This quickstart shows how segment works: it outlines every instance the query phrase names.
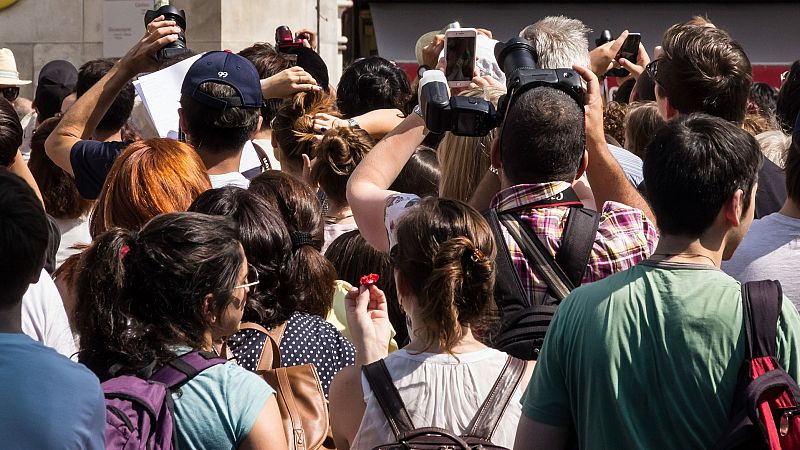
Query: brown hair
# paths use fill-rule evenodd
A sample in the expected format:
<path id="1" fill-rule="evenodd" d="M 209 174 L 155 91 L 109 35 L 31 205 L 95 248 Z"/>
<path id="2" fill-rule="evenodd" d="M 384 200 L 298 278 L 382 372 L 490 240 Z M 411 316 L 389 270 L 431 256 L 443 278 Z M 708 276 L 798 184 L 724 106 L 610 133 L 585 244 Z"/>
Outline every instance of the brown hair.
<path id="1" fill-rule="evenodd" d="M 619 143 L 624 142 L 625 136 L 625 119 L 628 112 L 628 105 L 613 101 L 606 104 L 603 116 L 604 127 L 605 133 L 611 136 Z"/>
<path id="2" fill-rule="evenodd" d="M 355 169 L 374 145 L 374 140 L 364 130 L 341 127 L 327 131 L 320 142 L 316 145 L 315 154 L 315 162 L 311 174 L 312 183 L 318 184 L 327 197 L 337 204 L 347 204 L 346 191 L 346 186 L 350 176 Z"/>
<path id="3" fill-rule="evenodd" d="M 680 113 L 704 112 L 730 121 L 741 122 L 744 118 L 752 80 L 750 61 L 739 43 L 732 39 L 728 33 L 720 29 L 704 26 L 679 24 L 671 27 L 665 32 L 662 43 L 663 55 L 658 61 L 656 83 L 665 90 L 670 103 Z"/>
<path id="4" fill-rule="evenodd" d="M 292 240 L 292 254 L 289 259 L 287 272 L 293 277 L 287 284 L 297 291 L 297 311 L 304 312 L 325 318 L 332 307 L 335 280 L 337 275 L 334 266 L 320 253 L 324 240 L 324 225 L 320 203 L 313 191 L 303 182 L 289 174 L 279 171 L 266 171 L 252 180 L 249 189 L 265 199 L 280 212 Z"/>
<path id="5" fill-rule="evenodd" d="M 108 174 L 90 222 L 90 233 L 93 238 L 114 227 L 120 227 L 131 230 L 138 230 L 148 221 L 159 214 L 186 210 L 196 197 L 211 187 L 209 179 L 202 161 L 192 147 L 180 141 L 162 138 L 155 138 L 132 143 L 116 159 Z"/>
<path id="6" fill-rule="evenodd" d="M 239 55 L 249 60 L 253 63 L 257 70 L 261 79 L 265 79 L 275 75 L 291 67 L 292 63 L 274 48 L 271 44 L 267 43 L 259 42 L 240 51 Z M 261 130 L 269 129 L 271 121 L 281 103 L 281 99 L 264 99 L 264 103 L 261 109 L 261 113 L 263 120 Z"/>
<path id="7" fill-rule="evenodd" d="M 41 191 L 46 210 L 52 216 L 58 219 L 74 219 L 88 213 L 91 208 L 93 202 L 82 198 L 78 192 L 73 178 L 52 162 L 45 152 L 44 142 L 62 119 L 54 117 L 46 120 L 37 127 L 31 139 L 31 151 L 28 166 Z"/>
<path id="8" fill-rule="evenodd" d="M 314 126 L 314 115 L 318 113 L 327 113 L 338 117 L 340 115 L 334 111 L 334 99 L 321 91 L 313 90 L 306 92 L 301 92 L 288 99 L 284 100 L 276 113 L 271 125 L 273 136 L 279 147 L 282 155 L 282 165 L 286 164 L 292 168 L 299 169 L 302 165 L 302 155 L 306 154 L 313 159 L 316 142 Z"/>
<path id="9" fill-rule="evenodd" d="M 774 118 L 774 116 L 761 114 L 755 114 L 747 113 L 742 122 L 742 128 L 750 134 L 756 136 L 766 131 L 779 130 L 780 126 Z"/>
<path id="10" fill-rule="evenodd" d="M 641 158 L 645 157 L 647 146 L 659 130 L 666 125 L 666 122 L 660 114 L 656 102 L 652 101 L 646 102 L 636 102 L 630 105 L 629 110 L 625 118 L 625 132 L 624 147 L 628 150 Z"/>
<path id="11" fill-rule="evenodd" d="M 481 320 L 492 305 L 495 276 L 494 267 L 495 248 L 493 236 L 488 224 L 479 213 L 464 203 L 456 200 L 436 198 L 427 198 L 400 220 L 397 229 L 397 244 L 391 251 L 392 263 L 417 300 L 423 324 L 414 324 L 415 337 L 420 332 L 430 346 L 436 341 L 442 350 L 450 352 L 463 336 L 462 327 L 469 326 Z"/>

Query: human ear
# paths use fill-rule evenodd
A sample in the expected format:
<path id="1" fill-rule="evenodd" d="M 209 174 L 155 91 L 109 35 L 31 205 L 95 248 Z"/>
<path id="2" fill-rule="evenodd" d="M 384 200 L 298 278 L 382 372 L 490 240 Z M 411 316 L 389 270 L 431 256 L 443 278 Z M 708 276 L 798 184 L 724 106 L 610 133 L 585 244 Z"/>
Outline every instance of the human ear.
<path id="1" fill-rule="evenodd" d="M 734 227 L 738 227 L 741 223 L 743 219 L 744 207 L 744 194 L 741 189 L 737 189 L 731 197 L 723 204 L 723 212 L 726 220 Z"/>
<path id="2" fill-rule="evenodd" d="M 216 314 L 212 310 L 213 294 L 209 293 L 204 297 L 203 301 L 202 310 L 204 318 L 211 324 L 215 324 L 217 319 Z"/>

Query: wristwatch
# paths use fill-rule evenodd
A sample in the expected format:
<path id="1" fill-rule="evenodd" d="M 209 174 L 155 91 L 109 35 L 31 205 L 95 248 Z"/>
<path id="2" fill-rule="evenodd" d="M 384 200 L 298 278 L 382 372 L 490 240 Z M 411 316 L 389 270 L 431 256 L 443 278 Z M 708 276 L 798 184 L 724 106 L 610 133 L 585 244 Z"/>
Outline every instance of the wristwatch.
<path id="1" fill-rule="evenodd" d="M 349 128 L 354 129 L 359 129 L 361 128 L 357 121 L 353 118 L 349 118 L 345 120 L 348 124 Z"/>
<path id="2" fill-rule="evenodd" d="M 418 78 L 422 78 L 424 72 L 431 69 L 429 66 L 423 64 L 418 67 L 417 74 Z"/>

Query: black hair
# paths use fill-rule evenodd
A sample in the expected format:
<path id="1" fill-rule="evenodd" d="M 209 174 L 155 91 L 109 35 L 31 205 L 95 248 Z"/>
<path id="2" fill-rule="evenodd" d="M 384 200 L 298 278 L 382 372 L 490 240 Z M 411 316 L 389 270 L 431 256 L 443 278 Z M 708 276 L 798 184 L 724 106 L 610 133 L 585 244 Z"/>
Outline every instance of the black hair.
<path id="1" fill-rule="evenodd" d="M 259 108 L 229 107 L 220 110 L 208 107 L 186 95 L 182 95 L 180 101 L 184 116 L 184 120 L 191 143 L 198 151 L 202 150 L 214 153 L 238 152 L 257 129 L 260 112 Z M 236 90 L 229 85 L 208 81 L 199 85 L 198 90 L 215 98 L 233 97 L 237 95 Z"/>
<path id="2" fill-rule="evenodd" d="M 126 370 L 134 371 L 154 361 L 159 365 L 175 357 L 174 346 L 185 346 L 195 349 L 203 348 L 205 331 L 211 326 L 203 310 L 204 299 L 210 293 L 212 297 L 211 311 L 218 316 L 234 298 L 233 293 L 244 259 L 235 225 L 231 218 L 184 212 L 163 214 L 154 218 L 137 233 L 115 228 L 103 234 L 81 255 L 76 288 L 76 328 L 81 337 L 79 359 L 101 379 L 108 378 L 110 366 L 118 364 Z"/>
<path id="3" fill-rule="evenodd" d="M 18 116 L 12 104 L 0 96 L 0 166 L 6 167 L 11 165 L 14 160 L 23 140 L 23 130 Z"/>
<path id="4" fill-rule="evenodd" d="M 130 117 L 134 104 L 135 92 L 132 84 L 129 80 L 119 92 L 116 98 L 98 124 L 97 129 L 104 131 L 111 131 L 115 132 L 121 129 Z M 75 88 L 76 96 L 79 98 L 110 71 L 119 58 L 102 58 L 89 61 L 82 65 L 78 72 L 78 78 Z"/>
<path id="5" fill-rule="evenodd" d="M 792 131 L 800 111 L 800 60 L 796 60 L 791 66 L 788 74 L 779 91 L 776 103 L 776 113 L 783 129 L 788 132 Z"/>
<path id="6" fill-rule="evenodd" d="M 259 285 L 250 293 L 243 317 L 243 321 L 254 321 L 268 328 L 278 325 L 286 321 L 297 309 L 297 291 L 289 286 L 288 260 L 292 252 L 292 242 L 282 218 L 272 205 L 255 193 L 233 186 L 227 186 L 222 188 L 208 190 L 199 196 L 189 207 L 189 211 L 230 217 L 237 223 L 239 231 L 239 239 L 243 247 L 249 264 L 257 270 L 259 277 Z"/>
<path id="7" fill-rule="evenodd" d="M 766 83 L 760 82 L 756 82 L 751 86 L 749 98 L 750 104 L 756 108 L 755 113 L 766 116 L 770 116 L 775 113 L 777 101 L 778 90 Z"/>
<path id="8" fill-rule="evenodd" d="M 337 91 L 336 106 L 345 117 L 355 117 L 376 109 L 398 109 L 406 113 L 410 113 L 409 102 L 414 96 L 411 90 L 409 81 L 404 71 L 386 59 L 379 57 L 368 57 L 355 62 L 348 67 L 341 76 Z"/>
<path id="9" fill-rule="evenodd" d="M 389 189 L 394 191 L 414 194 L 422 198 L 439 196 L 439 185 L 441 174 L 437 157 L 436 151 L 428 146 L 419 145 L 415 151 L 406 163 Z"/>
<path id="10" fill-rule="evenodd" d="M 563 91 L 547 87 L 539 87 L 523 93 L 515 99 L 506 116 L 500 134 L 501 157 L 504 173 L 512 184 L 549 182 L 556 181 L 573 181 L 583 157 L 585 142 L 583 110 L 570 96 Z"/>
<path id="11" fill-rule="evenodd" d="M 636 85 L 636 80 L 632 79 L 628 79 L 618 87 L 613 96 L 613 101 L 620 103 L 629 103 L 631 95 L 634 89 L 635 83 Z"/>
<path id="12" fill-rule="evenodd" d="M 738 188 L 744 192 L 743 204 L 745 212 L 749 207 L 751 195 L 762 160 L 762 154 L 756 139 L 732 122 L 702 113 L 695 113 L 672 121 L 659 131 L 647 147 L 643 170 L 648 197 L 662 233 L 696 238 L 711 226 L 720 210 Z"/>
<path id="13" fill-rule="evenodd" d="M 48 243 L 49 228 L 42 205 L 31 187 L 20 177 L 0 167 L 0 241 L 0 284 L 2 291 L 0 295 L 0 309 L 6 309 L 16 306 L 21 300 L 31 280 L 38 276 L 44 264 L 45 251 Z"/>

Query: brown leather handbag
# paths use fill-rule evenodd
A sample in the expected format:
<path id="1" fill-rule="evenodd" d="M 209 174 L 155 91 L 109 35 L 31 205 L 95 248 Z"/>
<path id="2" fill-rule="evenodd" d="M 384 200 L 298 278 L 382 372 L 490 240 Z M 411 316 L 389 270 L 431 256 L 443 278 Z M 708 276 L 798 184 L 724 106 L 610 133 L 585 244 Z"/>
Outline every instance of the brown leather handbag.
<path id="1" fill-rule="evenodd" d="M 286 322 L 269 331 L 257 323 L 245 322 L 240 325 L 240 329 L 253 329 L 267 335 L 258 363 L 256 372 L 276 390 L 276 396 L 286 434 L 289 450 L 301 450 L 334 449 L 333 440 L 330 432 L 328 406 L 316 368 L 313 364 L 307 364 L 289 367 L 280 367 L 280 342 L 286 327 Z"/>

